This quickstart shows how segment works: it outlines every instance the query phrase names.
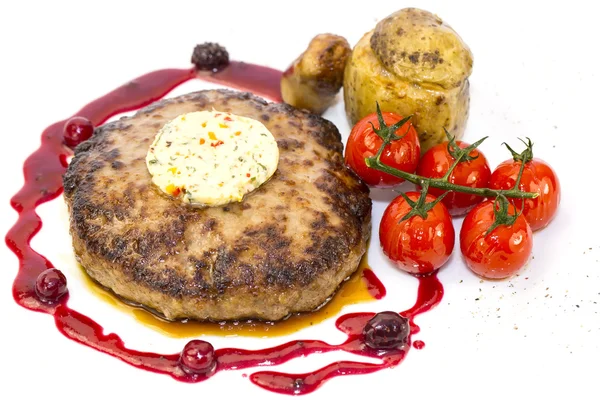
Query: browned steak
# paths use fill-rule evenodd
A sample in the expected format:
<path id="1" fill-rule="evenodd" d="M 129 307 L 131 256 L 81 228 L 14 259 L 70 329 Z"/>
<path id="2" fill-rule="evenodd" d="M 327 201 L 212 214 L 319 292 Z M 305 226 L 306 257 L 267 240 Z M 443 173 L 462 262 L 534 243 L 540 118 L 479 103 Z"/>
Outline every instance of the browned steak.
<path id="1" fill-rule="evenodd" d="M 327 300 L 345 278 L 356 270 L 370 234 L 371 203 L 368 188 L 343 165 L 341 136 L 333 124 L 319 117 L 284 104 L 268 103 L 250 94 L 226 90 L 207 90 L 157 102 L 133 116 L 99 127 L 90 140 L 78 146 L 64 178 L 65 197 L 70 211 L 70 225 L 75 254 L 91 278 L 125 298 L 156 310 L 169 319 L 185 318 L 219 320 L 254 318 L 278 320 L 291 313 L 313 310 Z M 183 113 L 211 108 L 261 120 L 274 135 L 280 148 L 279 169 L 272 178 L 240 203 L 201 209 L 191 207 L 165 196 L 153 185 L 145 163 L 146 152 L 156 133 L 166 122 Z"/>

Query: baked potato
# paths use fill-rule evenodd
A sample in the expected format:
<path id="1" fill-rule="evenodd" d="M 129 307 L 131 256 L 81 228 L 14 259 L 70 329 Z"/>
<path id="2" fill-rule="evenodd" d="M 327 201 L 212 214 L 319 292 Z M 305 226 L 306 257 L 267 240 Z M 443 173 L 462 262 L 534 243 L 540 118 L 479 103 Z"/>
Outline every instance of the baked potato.
<path id="1" fill-rule="evenodd" d="M 293 63 L 284 73 L 281 82 L 281 92 L 283 100 L 287 103 L 298 108 L 306 109 L 317 114 L 321 114 L 334 103 L 336 95 L 342 87 L 345 66 L 352 49 L 346 39 L 340 36 L 331 34 L 320 34 L 312 39 L 308 47 Z"/>
<path id="2" fill-rule="evenodd" d="M 426 11 L 413 8 L 407 8 L 392 14 L 378 23 L 375 29 L 365 34 L 355 46 L 345 69 L 344 78 L 344 96 L 346 113 L 351 125 L 376 110 L 377 101 L 383 111 L 394 112 L 404 116 L 413 115 L 412 122 L 419 135 L 422 151 L 446 140 L 444 127 L 458 138 L 462 137 L 468 117 L 469 107 L 469 83 L 468 78 L 472 71 L 473 59 L 470 49 L 453 29 L 438 17 Z"/>

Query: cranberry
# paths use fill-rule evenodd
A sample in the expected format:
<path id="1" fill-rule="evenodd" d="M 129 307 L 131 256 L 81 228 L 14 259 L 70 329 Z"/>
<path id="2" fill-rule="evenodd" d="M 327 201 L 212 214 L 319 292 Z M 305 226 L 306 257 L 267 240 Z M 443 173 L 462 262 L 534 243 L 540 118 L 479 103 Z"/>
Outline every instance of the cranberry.
<path id="1" fill-rule="evenodd" d="M 367 322 L 363 330 L 366 345 L 374 349 L 391 349 L 399 347 L 406 343 L 410 330 L 409 324 L 407 319 L 395 312 L 388 311 L 377 314 Z"/>
<path id="2" fill-rule="evenodd" d="M 209 375 L 215 372 L 217 362 L 215 358 L 214 348 L 210 343 L 200 340 L 193 340 L 188 342 L 181 353 L 179 361 L 181 367 L 187 374 L 202 374 Z"/>
<path id="3" fill-rule="evenodd" d="M 67 293 L 67 281 L 65 275 L 60 270 L 53 268 L 46 270 L 37 276 L 35 289 L 38 296 L 41 300 L 48 301 L 55 301 Z"/>
<path id="4" fill-rule="evenodd" d="M 77 145 L 91 137 L 94 131 L 94 127 L 92 123 L 86 118 L 77 116 L 70 119 L 66 122 L 63 130 L 64 140 L 67 145 L 72 148 L 76 147 Z"/>

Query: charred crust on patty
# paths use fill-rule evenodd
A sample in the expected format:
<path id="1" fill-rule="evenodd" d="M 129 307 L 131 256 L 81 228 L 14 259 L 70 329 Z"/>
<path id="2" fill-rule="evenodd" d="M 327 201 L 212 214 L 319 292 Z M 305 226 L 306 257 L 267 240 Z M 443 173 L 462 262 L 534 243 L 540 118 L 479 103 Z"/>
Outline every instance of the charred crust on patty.
<path id="1" fill-rule="evenodd" d="M 369 237 L 371 204 L 368 188 L 343 163 L 341 137 L 335 125 L 320 117 L 284 104 L 272 104 L 250 94 L 228 90 L 208 90 L 160 101 L 139 111 L 133 116 L 99 127 L 90 139 L 76 148 L 74 156 L 64 176 L 64 194 L 70 213 L 70 229 L 76 256 L 90 276 L 122 297 L 155 310 L 170 319 L 187 318 L 221 320 L 244 318 L 276 320 L 294 312 L 311 310 L 321 305 L 357 267 Z M 154 187 L 144 161 L 147 145 L 140 144 L 157 133 L 151 124 L 164 123 L 184 112 L 213 108 L 261 120 L 262 114 L 270 117 L 264 123 L 278 141 L 281 155 L 277 173 L 242 202 L 221 207 L 195 208 L 174 202 Z"/>

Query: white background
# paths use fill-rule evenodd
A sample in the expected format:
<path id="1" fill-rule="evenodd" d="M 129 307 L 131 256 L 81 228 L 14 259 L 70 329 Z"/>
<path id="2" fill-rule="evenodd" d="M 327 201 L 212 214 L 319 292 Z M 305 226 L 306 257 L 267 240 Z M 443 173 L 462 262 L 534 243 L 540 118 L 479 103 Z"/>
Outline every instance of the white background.
<path id="1" fill-rule="evenodd" d="M 504 140 L 518 147 L 517 137 L 529 136 L 535 141 L 534 153 L 554 166 L 561 180 L 564 198 L 557 218 L 549 228 L 535 234 L 534 258 L 520 276 L 504 282 L 482 282 L 468 271 L 457 253 L 439 275 L 447 291 L 440 306 L 417 320 L 423 332 L 413 338 L 427 342 L 424 351 L 412 350 L 402 366 L 367 376 L 335 378 L 308 398 L 378 398 L 389 392 L 393 398 L 440 398 L 457 395 L 464 399 L 531 398 L 559 395 L 582 399 L 598 399 L 596 385 L 600 362 L 600 245 L 596 187 L 598 180 L 598 40 L 597 14 L 583 2 L 529 2 L 395 1 L 343 2 L 175 1 L 157 2 L 6 2 L 0 4 L 0 72 L 3 170 L 0 194 L 0 230 L 4 234 L 17 218 L 8 201 L 22 184 L 21 163 L 38 145 L 41 132 L 49 124 L 69 116 L 86 103 L 133 78 L 158 68 L 187 67 L 194 44 L 214 40 L 226 46 L 232 59 L 263 64 L 283 69 L 300 53 L 315 34 L 326 32 L 342 34 L 353 44 L 380 19 L 401 8 L 413 5 L 437 13 L 455 28 L 472 49 L 475 61 L 472 82 L 471 114 L 465 139 L 471 142 L 489 134 L 482 148 L 493 167 L 509 155 L 500 145 Z M 205 398 L 209 396 L 240 395 L 268 399 L 281 397 L 256 388 L 239 371 L 220 373 L 208 382 L 192 385 L 142 371 L 70 341 L 56 331 L 51 316 L 29 312 L 14 304 L 10 287 L 17 270 L 17 259 L 6 247 L 0 245 L 0 357 L 0 398 L 76 399 L 135 396 L 139 398 Z M 170 339 L 137 324 L 130 318 L 98 300 L 83 287 L 72 260 L 64 207 L 61 198 L 38 209 L 45 226 L 32 245 L 68 274 L 72 306 L 98 320 L 109 331 L 117 331 L 131 348 L 161 352 L 178 352 L 186 341 Z M 376 311 L 409 309 L 416 297 L 416 280 L 395 270 L 383 259 L 375 237 L 369 253 L 371 264 L 389 291 L 385 300 L 347 309 Z M 283 339 L 209 338 L 217 346 L 260 348 L 292 338 L 321 338 L 336 343 L 343 338 L 331 320 Z M 330 354 L 298 360 L 276 369 L 297 372 L 313 369 L 347 355 Z M 326 114 L 347 138 L 348 128 L 341 103 Z M 375 192 L 374 231 L 391 194 Z M 174 95 L 213 86 L 195 82 L 182 86 Z"/>

